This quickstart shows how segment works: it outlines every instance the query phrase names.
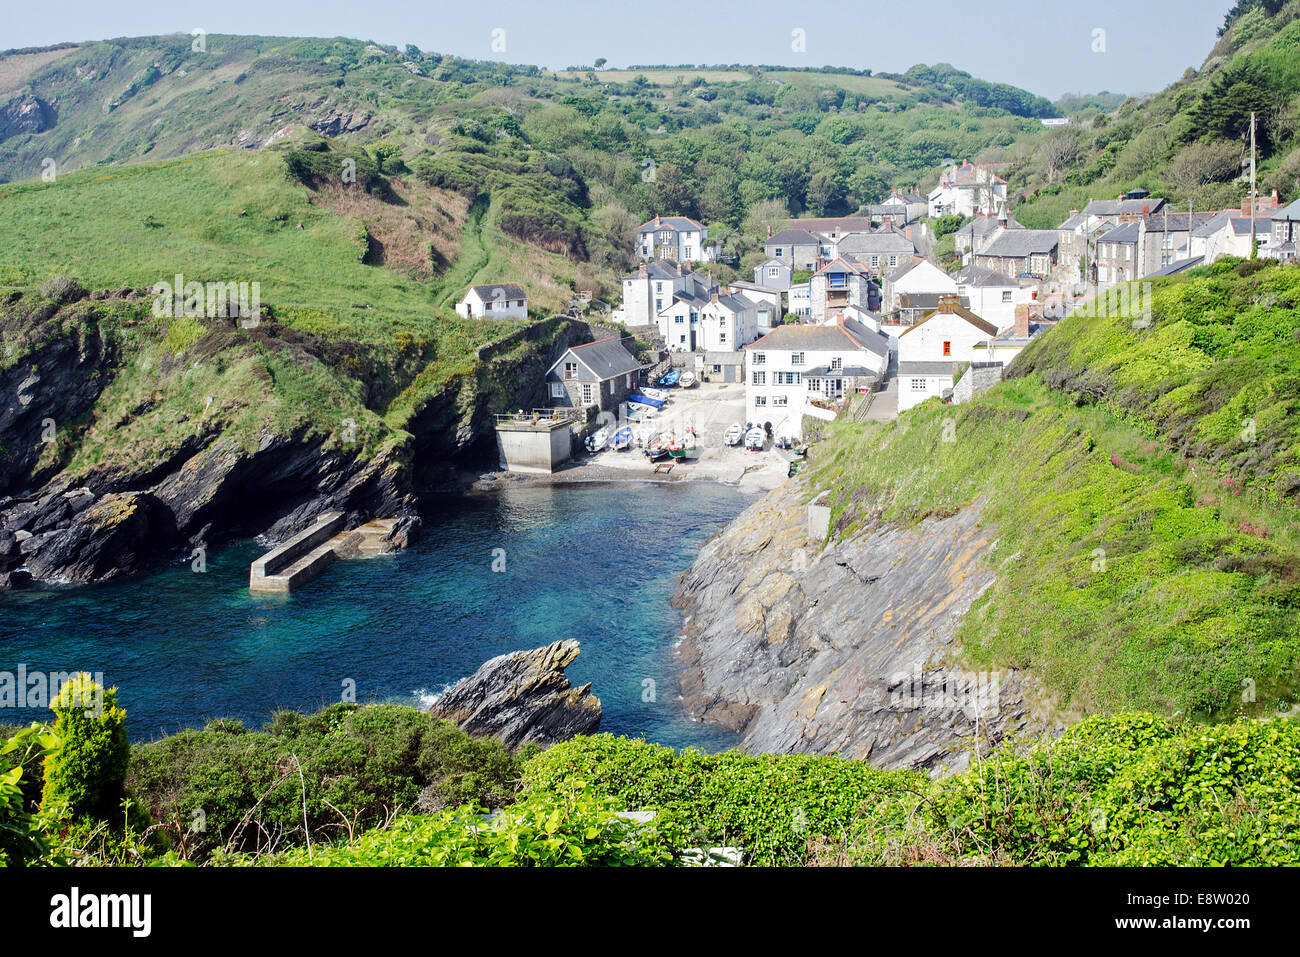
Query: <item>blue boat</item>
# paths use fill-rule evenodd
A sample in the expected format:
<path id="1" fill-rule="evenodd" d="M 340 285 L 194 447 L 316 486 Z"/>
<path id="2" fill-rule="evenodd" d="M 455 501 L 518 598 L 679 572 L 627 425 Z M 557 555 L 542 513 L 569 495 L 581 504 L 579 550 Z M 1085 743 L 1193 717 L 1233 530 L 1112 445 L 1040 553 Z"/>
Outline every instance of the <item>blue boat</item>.
<path id="1" fill-rule="evenodd" d="M 658 385 L 665 387 L 671 387 L 676 385 L 679 379 L 681 374 L 680 370 L 673 369 L 658 380 Z"/>
<path id="2" fill-rule="evenodd" d="M 655 409 L 660 409 L 665 405 L 665 401 L 652 398 L 639 393 L 632 393 L 628 398 L 629 402 L 635 403 Z"/>
<path id="3" fill-rule="evenodd" d="M 633 440 L 633 433 L 631 427 L 624 427 L 615 433 L 611 444 L 613 449 L 617 451 L 625 451 L 631 447 Z"/>

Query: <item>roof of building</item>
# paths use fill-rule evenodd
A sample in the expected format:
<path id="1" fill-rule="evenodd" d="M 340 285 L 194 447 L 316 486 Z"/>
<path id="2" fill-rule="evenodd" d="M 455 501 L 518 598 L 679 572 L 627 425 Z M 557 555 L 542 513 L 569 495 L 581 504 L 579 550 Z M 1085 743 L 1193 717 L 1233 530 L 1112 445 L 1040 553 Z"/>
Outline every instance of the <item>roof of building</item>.
<path id="1" fill-rule="evenodd" d="M 1214 218 L 1217 213 L 1166 213 L 1162 212 L 1145 217 L 1141 221 L 1147 234 L 1169 232 L 1187 232 L 1190 224 L 1193 229 Z"/>
<path id="2" fill-rule="evenodd" d="M 678 231 L 689 230 L 703 231 L 704 227 L 699 223 L 689 217 L 679 216 L 669 216 L 663 217 L 657 216 L 638 227 L 638 232 L 652 231 L 657 229 L 670 228 Z"/>
<path id="3" fill-rule="evenodd" d="M 1059 245 L 1059 236 L 1056 230 L 1022 229 L 1010 229 L 995 237 L 978 255 L 1011 258 L 1023 258 L 1037 254 L 1048 254 Z"/>
<path id="4" fill-rule="evenodd" d="M 871 227 L 871 221 L 869 217 L 833 217 L 829 218 L 801 218 L 789 220 L 786 229 L 803 230 L 815 233 L 841 233 L 861 231 L 869 231 Z"/>
<path id="5" fill-rule="evenodd" d="M 1113 228 L 1099 237 L 1098 242 L 1117 244 L 1134 244 L 1138 241 L 1139 225 L 1135 221 Z"/>
<path id="6" fill-rule="evenodd" d="M 643 366 L 621 343 L 620 338 L 609 337 L 583 345 L 571 347 L 548 369 L 548 375 L 570 355 L 574 356 L 580 365 L 590 371 L 592 379 L 603 381 L 625 374 L 640 370 Z M 583 381 L 584 377 L 580 375 L 578 381 Z"/>
<path id="7" fill-rule="evenodd" d="M 898 375 L 954 375 L 958 363 L 937 361 L 911 361 L 903 362 L 899 361 L 898 366 Z"/>
<path id="8" fill-rule="evenodd" d="M 842 318 L 833 323 L 821 325 L 811 324 L 783 324 L 744 348 L 807 350 L 827 351 L 841 349 L 861 349 L 883 358 L 888 358 L 888 337 L 851 318 Z"/>
<path id="9" fill-rule="evenodd" d="M 860 254 L 905 252 L 910 255 L 916 251 L 912 241 L 902 233 L 893 229 L 874 232 L 855 232 L 843 235 L 837 240 L 837 247 L 841 252 L 856 253 Z"/>
<path id="10" fill-rule="evenodd" d="M 1204 260 L 1204 256 L 1198 256 L 1177 261 L 1169 264 L 1149 274 L 1154 277 L 1172 275 L 1201 264 Z"/>
<path id="11" fill-rule="evenodd" d="M 1087 215 L 1108 217 L 1113 216 L 1136 215 L 1142 214 L 1144 209 L 1148 209 L 1152 213 L 1156 212 L 1162 208 L 1166 202 L 1163 198 L 1147 197 L 1138 199 L 1092 200 L 1085 206 L 1083 213 Z"/>
<path id="12" fill-rule="evenodd" d="M 814 276 L 832 273 L 841 273 L 846 272 L 858 275 L 866 275 L 868 271 L 862 264 L 843 256 L 839 256 L 815 272 Z"/>
<path id="13" fill-rule="evenodd" d="M 972 264 L 964 267 L 952 275 L 953 280 L 959 285 L 979 287 L 1019 287 L 1019 283 L 1014 279 L 1001 272 Z"/>
<path id="14" fill-rule="evenodd" d="M 899 294 L 899 309 L 906 310 L 935 310 L 939 305 L 941 300 L 953 297 L 951 292 L 940 292 L 936 293 L 925 293 Z M 969 299 L 961 296 L 959 300 L 964 306 L 969 306 Z"/>
<path id="15" fill-rule="evenodd" d="M 1006 182 L 993 171 L 993 166 L 1006 164 L 991 164 L 987 166 L 980 164 L 973 164 L 965 162 L 948 175 L 948 185 L 960 188 L 967 186 L 973 186 L 977 183 L 975 177 L 981 169 L 992 177 L 994 183 L 1002 183 Z M 980 183 L 980 185 L 987 185 L 987 183 Z"/>
<path id="16" fill-rule="evenodd" d="M 996 326 L 974 313 L 964 306 L 949 302 L 899 334 L 900 338 L 937 317 L 950 315 L 958 318 L 973 326 L 981 332 L 989 336 L 996 336 L 999 330 Z"/>
<path id="17" fill-rule="evenodd" d="M 490 301 L 498 299 L 527 299 L 527 294 L 521 286 L 513 284 L 487 284 L 471 286 L 469 291 L 475 292 L 483 301 Z"/>
<path id="18" fill-rule="evenodd" d="M 781 245 L 820 245 L 821 239 L 812 233 L 802 229 L 787 228 L 778 232 L 766 240 L 765 246 L 776 244 Z"/>
<path id="19" fill-rule="evenodd" d="M 702 353 L 705 364 L 716 364 L 721 365 L 742 364 L 744 359 L 744 354 L 743 350 L 720 352 L 706 351 Z"/>
<path id="20" fill-rule="evenodd" d="M 658 280 L 675 280 L 687 276 L 694 275 L 691 271 L 677 263 L 661 260 L 646 262 L 647 278 Z M 634 272 L 621 277 L 624 281 L 639 278 L 639 272 Z"/>
<path id="21" fill-rule="evenodd" d="M 1281 220 L 1300 221 L 1300 198 L 1273 212 L 1270 218 L 1273 220 Z"/>
<path id="22" fill-rule="evenodd" d="M 863 366 L 844 366 L 833 370 L 830 366 L 821 366 L 801 371 L 803 378 L 830 377 L 856 377 L 860 378 L 869 377 L 873 378 L 877 377 L 877 373 Z"/>

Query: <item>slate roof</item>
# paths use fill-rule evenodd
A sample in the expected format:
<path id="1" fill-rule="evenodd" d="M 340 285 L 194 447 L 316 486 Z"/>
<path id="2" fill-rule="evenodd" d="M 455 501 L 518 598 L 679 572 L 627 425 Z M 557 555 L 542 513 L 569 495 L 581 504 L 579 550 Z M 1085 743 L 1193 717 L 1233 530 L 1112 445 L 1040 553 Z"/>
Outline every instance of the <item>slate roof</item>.
<path id="1" fill-rule="evenodd" d="M 909 361 L 898 363 L 898 375 L 954 375 L 957 363 L 953 362 L 931 361 Z"/>
<path id="2" fill-rule="evenodd" d="M 1166 214 L 1162 212 L 1145 217 L 1142 221 L 1147 234 L 1162 233 L 1167 229 L 1170 233 L 1188 231 L 1190 221 L 1192 228 L 1199 226 L 1214 218 L 1215 213 L 1172 213 Z"/>
<path id="3" fill-rule="evenodd" d="M 837 248 L 841 250 L 841 255 L 903 252 L 909 255 L 915 254 L 915 247 L 912 241 L 903 234 L 895 230 L 875 232 L 855 232 L 841 236 L 837 242 Z"/>
<path id="4" fill-rule="evenodd" d="M 1177 261 L 1169 264 L 1149 274 L 1154 277 L 1173 275 L 1194 267 L 1201 264 L 1204 259 L 1204 255 L 1190 258 Z"/>
<path id="5" fill-rule="evenodd" d="M 975 265 L 967 265 L 952 276 L 953 280 L 960 285 L 979 287 L 1017 287 L 1020 285 L 1015 280 L 998 271 Z"/>
<path id="6" fill-rule="evenodd" d="M 783 229 L 765 241 L 765 246 L 776 245 L 819 245 L 822 241 L 819 237 L 805 230 L 799 229 Z"/>
<path id="7" fill-rule="evenodd" d="M 993 239 L 978 255 L 1012 258 L 1024 258 L 1036 254 L 1047 254 L 1059 245 L 1059 237 L 1056 230 L 1016 229 L 1007 231 Z"/>
<path id="8" fill-rule="evenodd" d="M 1300 221 L 1300 198 L 1287 205 L 1275 211 L 1270 218 L 1277 221 L 1285 220 L 1296 221 Z M 1257 219 L 1262 218 L 1257 215 Z"/>
<path id="9" fill-rule="evenodd" d="M 826 351 L 848 349 L 862 349 L 882 358 L 888 358 L 888 337 L 853 319 L 842 319 L 835 323 L 822 325 L 806 324 L 787 324 L 781 325 L 754 342 L 746 345 L 744 349 L 773 349 L 803 351 Z"/>
<path id="10" fill-rule="evenodd" d="M 1157 212 L 1167 203 L 1163 198 L 1148 197 L 1139 199 L 1107 200 L 1091 200 L 1083 210 L 1084 214 L 1095 216 L 1116 216 L 1141 214 L 1144 207 L 1149 207 L 1151 213 Z"/>
<path id="11" fill-rule="evenodd" d="M 514 284 L 488 284 L 471 286 L 471 291 L 477 293 L 480 298 L 486 302 L 496 299 L 527 299 L 527 294 L 523 288 Z M 497 290 L 501 290 L 498 296 Z"/>
<path id="12" fill-rule="evenodd" d="M 743 351 L 733 351 L 721 352 L 705 351 L 703 354 L 703 360 L 706 365 L 714 365 L 712 364 L 724 365 L 743 364 L 744 355 Z"/>
<path id="13" fill-rule="evenodd" d="M 1138 241 L 1139 223 L 1131 222 L 1117 227 L 1107 232 L 1098 238 L 1098 243 L 1127 244 L 1134 244 Z"/>
<path id="14" fill-rule="evenodd" d="M 913 331 L 938 316 L 950 315 L 958 317 L 985 334 L 991 336 L 996 336 L 999 331 L 996 326 L 974 313 L 964 306 L 954 306 L 948 311 L 935 311 L 917 323 L 900 333 L 900 337 Z"/>
<path id="15" fill-rule="evenodd" d="M 927 293 L 899 294 L 899 310 L 933 310 L 937 308 L 941 300 L 947 298 L 953 298 L 953 293 Z M 965 297 L 960 297 L 960 301 L 965 305 L 969 306 L 969 300 Z"/>
<path id="16" fill-rule="evenodd" d="M 869 217 L 833 217 L 829 218 L 801 218 L 788 221 L 786 229 L 804 230 L 816 233 L 826 233 L 833 232 L 842 233 L 862 231 L 869 231 L 871 227 L 871 221 Z"/>
<path id="17" fill-rule="evenodd" d="M 868 271 L 864 266 L 843 256 L 839 256 L 824 266 L 814 274 L 815 276 L 824 274 L 848 272 L 857 275 L 866 275 Z"/>
<path id="18" fill-rule="evenodd" d="M 701 231 L 705 228 L 699 223 L 689 217 L 677 216 L 665 216 L 650 220 L 638 227 L 638 233 L 653 231 L 658 229 L 669 228 L 679 231 L 694 230 Z"/>
<path id="19" fill-rule="evenodd" d="M 605 381 L 629 373 L 638 371 L 643 367 L 615 336 L 583 345 L 571 347 L 548 369 L 548 376 L 558 366 L 572 356 L 579 362 L 580 373 L 576 381 Z M 589 374 L 583 376 L 582 369 L 586 370 Z"/>
<path id="20" fill-rule="evenodd" d="M 647 278 L 655 280 L 673 280 L 680 279 L 684 275 L 693 275 L 692 273 L 679 271 L 674 264 L 667 263 L 662 260 L 655 260 L 647 263 Z M 635 272 L 621 277 L 625 280 L 638 278 L 640 274 Z"/>

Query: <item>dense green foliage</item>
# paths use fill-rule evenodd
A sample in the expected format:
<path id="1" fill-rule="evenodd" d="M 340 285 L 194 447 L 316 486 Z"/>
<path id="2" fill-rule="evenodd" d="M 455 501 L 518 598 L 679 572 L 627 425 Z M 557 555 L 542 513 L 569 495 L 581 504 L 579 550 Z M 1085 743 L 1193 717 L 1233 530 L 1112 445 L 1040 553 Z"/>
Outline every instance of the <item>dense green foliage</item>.
<path id="1" fill-rule="evenodd" d="M 70 818 L 90 817 L 104 819 L 114 816 L 121 803 L 129 753 L 125 711 L 117 705 L 116 689 L 105 689 L 94 682 L 89 675 L 81 674 L 64 683 L 50 708 L 54 713 L 53 731 L 58 748 L 43 761 L 44 782 L 41 800 L 42 807 L 65 809 Z"/>
<path id="2" fill-rule="evenodd" d="M 1206 728 L 1139 713 L 1089 718 L 1054 741 L 1041 742 L 1025 750 L 1004 748 L 973 764 L 968 772 L 934 783 L 926 793 L 906 798 L 906 808 L 889 819 L 862 817 L 849 840 L 821 849 L 824 863 L 996 863 L 1034 865 L 1155 866 L 1294 865 L 1300 862 L 1300 727 L 1294 720 L 1246 721 Z"/>
<path id="3" fill-rule="evenodd" d="M 669 821 L 661 816 L 643 824 L 620 815 L 621 803 L 581 790 L 527 797 L 490 816 L 471 804 L 430 816 L 411 815 L 398 819 L 391 826 L 366 833 L 353 843 L 320 849 L 299 849 L 257 862 L 268 866 L 665 866 L 680 858 L 680 848 L 672 842 Z"/>
<path id="4" fill-rule="evenodd" d="M 908 772 L 883 772 L 854 761 L 802 755 L 747 755 L 733 751 L 711 755 L 688 749 L 680 753 L 659 745 L 601 734 L 555 745 L 530 761 L 524 772 L 524 794 L 554 793 L 582 782 L 619 800 L 627 809 L 666 811 L 679 846 L 742 846 L 749 861 L 764 865 L 803 864 L 810 840 L 837 839 L 861 813 L 889 814 L 890 799 L 901 792 L 921 787 L 925 777 Z"/>
<path id="5" fill-rule="evenodd" d="M 42 764 L 58 751 L 59 740 L 49 729 L 39 725 L 21 729 L 0 728 L 0 867 L 27 865 L 41 860 L 49 854 L 51 845 L 47 831 L 48 822 L 38 812 Z"/>
<path id="6" fill-rule="evenodd" d="M 497 806 L 512 799 L 519 760 L 494 740 L 473 738 L 423 712 L 401 706 L 337 704 L 311 715 L 283 712 L 263 731 L 251 731 L 234 722 L 218 721 L 201 730 L 186 731 L 134 748 L 127 784 L 132 795 L 167 832 L 177 847 L 199 856 L 216 849 L 266 849 L 307 841 L 307 832 L 317 841 L 371 827 L 402 809 L 430 811 L 471 802 Z"/>

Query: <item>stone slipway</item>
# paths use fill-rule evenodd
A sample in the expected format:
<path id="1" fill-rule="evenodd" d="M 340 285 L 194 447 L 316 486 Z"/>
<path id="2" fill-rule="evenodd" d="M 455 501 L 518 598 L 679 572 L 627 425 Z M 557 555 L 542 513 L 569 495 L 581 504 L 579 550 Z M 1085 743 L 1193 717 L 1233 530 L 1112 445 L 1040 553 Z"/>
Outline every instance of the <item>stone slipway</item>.
<path id="1" fill-rule="evenodd" d="M 976 740 L 982 749 L 1023 728 L 1043 730 L 1025 700 L 1032 687 L 1028 674 L 1010 669 L 980 679 L 948 664 L 955 629 L 974 601 L 994 581 L 993 531 L 978 524 L 978 507 L 909 528 L 879 524 L 822 551 L 822 538 L 809 538 L 809 513 L 802 482 L 793 482 L 761 499 L 706 545 L 683 579 L 675 602 L 689 615 L 686 637 L 679 648 L 684 705 L 696 716 L 742 732 L 741 749 L 751 752 L 837 754 L 887 768 L 915 768 L 942 775 L 965 768 Z"/>

